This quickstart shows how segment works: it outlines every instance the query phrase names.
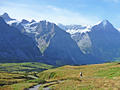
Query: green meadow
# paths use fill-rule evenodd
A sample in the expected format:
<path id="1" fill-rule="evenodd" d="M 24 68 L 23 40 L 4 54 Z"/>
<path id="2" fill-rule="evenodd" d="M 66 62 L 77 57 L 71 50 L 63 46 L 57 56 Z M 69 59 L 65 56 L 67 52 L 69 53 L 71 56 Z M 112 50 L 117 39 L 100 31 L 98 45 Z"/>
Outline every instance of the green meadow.
<path id="1" fill-rule="evenodd" d="M 119 90 L 120 88 L 120 63 L 116 62 L 111 62 L 113 63 L 96 64 L 92 65 L 73 66 L 68 65 L 60 67 L 53 67 L 53 66 L 40 63 L 8 63 L 0 64 L 0 90 L 28 90 L 28 88 L 40 84 L 42 85 L 39 88 L 39 90 L 43 90 L 43 88 L 48 88 L 51 90 Z M 83 73 L 83 77 L 81 79 L 79 73 L 81 72 Z"/>
<path id="2" fill-rule="evenodd" d="M 35 85 L 39 84 L 40 83 L 44 83 L 45 81 L 38 78 L 37 74 L 40 72 L 44 71 L 42 70 L 47 70 L 55 67 L 53 67 L 53 66 L 45 64 L 32 62 L 30 63 L 0 63 L 0 90 L 23 90 Z"/>

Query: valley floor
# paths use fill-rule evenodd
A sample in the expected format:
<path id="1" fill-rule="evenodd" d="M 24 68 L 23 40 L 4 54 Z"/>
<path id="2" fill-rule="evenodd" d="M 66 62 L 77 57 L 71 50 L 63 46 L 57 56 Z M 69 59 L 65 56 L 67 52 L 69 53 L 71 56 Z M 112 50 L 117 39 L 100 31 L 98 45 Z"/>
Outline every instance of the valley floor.
<path id="1" fill-rule="evenodd" d="M 41 72 L 37 72 L 35 75 L 33 72 L 33 71 L 28 73 L 28 75 L 27 75 L 24 73 L 13 73 L 5 71 L 0 73 L 0 90 L 28 90 L 28 88 L 29 88 L 36 85 L 40 84 L 39 90 L 45 90 L 46 87 L 46 90 L 83 90 L 120 90 L 120 63 L 116 62 L 112 62 L 114 63 L 97 64 L 93 65 L 74 66 L 69 66 L 69 65 L 56 68 L 51 69 L 51 68 L 47 70 Z M 79 73 L 81 72 L 83 73 L 83 77 L 81 79 Z"/>

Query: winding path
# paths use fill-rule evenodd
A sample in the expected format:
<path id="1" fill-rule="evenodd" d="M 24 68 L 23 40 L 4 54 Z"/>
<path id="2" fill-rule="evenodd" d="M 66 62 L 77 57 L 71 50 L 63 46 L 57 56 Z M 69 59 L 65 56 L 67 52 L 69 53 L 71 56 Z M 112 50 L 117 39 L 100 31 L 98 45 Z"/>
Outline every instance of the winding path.
<path id="1" fill-rule="evenodd" d="M 39 87 L 44 84 L 39 84 L 35 86 L 32 86 L 34 87 L 27 89 L 30 90 L 39 90 Z M 60 80 L 56 81 L 54 81 L 52 82 L 60 83 L 64 81 L 65 80 Z M 45 87 L 44 86 L 43 90 L 50 90 L 49 86 Z M 51 83 L 50 81 L 49 83 Z"/>
<path id="2" fill-rule="evenodd" d="M 43 84 L 39 84 L 31 88 L 28 89 L 30 90 L 39 90 L 39 87 Z"/>

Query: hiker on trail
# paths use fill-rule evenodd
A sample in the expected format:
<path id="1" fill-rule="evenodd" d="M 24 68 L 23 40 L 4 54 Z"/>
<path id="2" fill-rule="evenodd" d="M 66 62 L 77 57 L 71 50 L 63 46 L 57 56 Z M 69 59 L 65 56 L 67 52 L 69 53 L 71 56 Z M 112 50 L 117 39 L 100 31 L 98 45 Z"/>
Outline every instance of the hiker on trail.
<path id="1" fill-rule="evenodd" d="M 82 78 L 83 74 L 82 76 L 82 72 L 80 72 L 80 78 Z"/>

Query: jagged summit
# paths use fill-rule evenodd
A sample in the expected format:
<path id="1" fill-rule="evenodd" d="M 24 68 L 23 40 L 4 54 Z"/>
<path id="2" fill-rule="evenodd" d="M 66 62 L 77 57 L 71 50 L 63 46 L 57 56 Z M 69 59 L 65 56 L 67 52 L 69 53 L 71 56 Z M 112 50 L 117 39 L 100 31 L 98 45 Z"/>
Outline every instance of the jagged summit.
<path id="1" fill-rule="evenodd" d="M 4 13 L 4 14 L 0 16 L 6 21 L 15 20 L 15 19 L 10 18 L 8 14 L 6 13 Z"/>
<path id="2" fill-rule="evenodd" d="M 44 20 L 43 20 L 38 23 L 44 26 L 52 25 L 56 25 L 57 24 Z"/>
<path id="3" fill-rule="evenodd" d="M 107 27 L 108 26 L 113 26 L 109 21 L 105 19 L 105 20 L 100 21 L 96 24 L 92 26 L 94 27 L 95 26 Z"/>
<path id="4" fill-rule="evenodd" d="M 79 25 L 74 25 L 76 24 L 70 25 L 66 25 L 58 24 L 59 27 L 65 30 L 78 30 L 87 28 L 87 26 Z"/>
<path id="5" fill-rule="evenodd" d="M 113 25 L 107 20 L 103 20 L 100 24 L 102 24 L 103 27 L 104 25 L 104 27 L 109 25 Z"/>
<path id="6" fill-rule="evenodd" d="M 93 26 L 101 24 L 105 23 L 103 24 L 111 23 L 106 19 L 98 21 L 95 25 L 94 23 Z"/>
<path id="7" fill-rule="evenodd" d="M 29 22 L 29 21 L 24 19 L 22 19 L 21 23 L 24 24 L 30 23 Z"/>
<path id="8" fill-rule="evenodd" d="M 33 18 L 30 23 L 32 23 L 36 22 Z"/>
<path id="9" fill-rule="evenodd" d="M 8 14 L 6 13 L 5 13 L 2 15 L 1 16 L 5 17 L 9 17 L 10 18 Z"/>
<path id="10" fill-rule="evenodd" d="M 101 22 L 104 23 L 108 23 L 110 22 L 106 19 L 105 19 Z"/>
<path id="11" fill-rule="evenodd" d="M 100 30 L 105 31 L 112 31 L 116 30 L 117 32 L 117 30 L 108 20 L 104 20 L 102 21 L 101 21 L 94 25 L 93 26 L 91 29 L 92 30 L 99 30 L 102 31 Z"/>

